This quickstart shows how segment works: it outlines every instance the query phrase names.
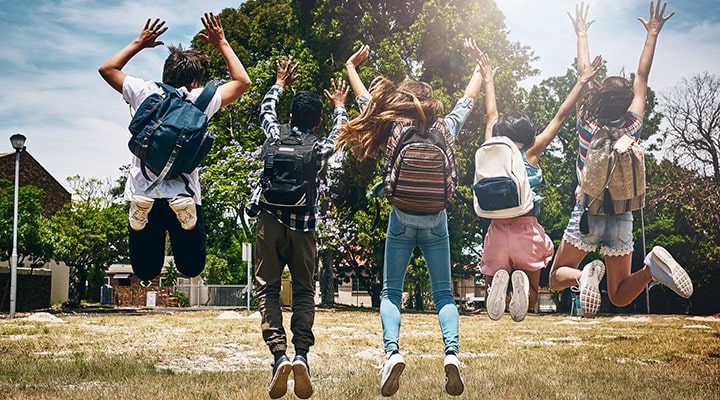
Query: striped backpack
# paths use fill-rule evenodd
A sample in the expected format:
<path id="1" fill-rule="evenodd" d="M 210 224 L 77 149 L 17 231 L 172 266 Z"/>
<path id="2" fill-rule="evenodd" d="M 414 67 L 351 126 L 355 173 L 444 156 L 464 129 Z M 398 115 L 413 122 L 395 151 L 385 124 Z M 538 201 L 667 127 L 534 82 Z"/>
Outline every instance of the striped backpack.
<path id="1" fill-rule="evenodd" d="M 444 210 L 450 203 L 457 184 L 457 176 L 453 137 L 440 118 L 429 129 L 422 131 L 412 125 L 395 128 L 386 145 L 384 168 L 384 189 L 388 201 L 399 209 L 412 214 L 432 214 Z"/>

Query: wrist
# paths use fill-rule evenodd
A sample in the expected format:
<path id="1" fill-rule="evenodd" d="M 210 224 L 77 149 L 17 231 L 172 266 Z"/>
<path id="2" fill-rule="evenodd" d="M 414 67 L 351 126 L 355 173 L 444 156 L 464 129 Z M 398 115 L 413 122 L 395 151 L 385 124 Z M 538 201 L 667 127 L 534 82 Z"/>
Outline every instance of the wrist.
<path id="1" fill-rule="evenodd" d="M 346 62 L 345 65 L 347 67 L 351 67 L 355 68 L 355 64 L 351 62 Z"/>

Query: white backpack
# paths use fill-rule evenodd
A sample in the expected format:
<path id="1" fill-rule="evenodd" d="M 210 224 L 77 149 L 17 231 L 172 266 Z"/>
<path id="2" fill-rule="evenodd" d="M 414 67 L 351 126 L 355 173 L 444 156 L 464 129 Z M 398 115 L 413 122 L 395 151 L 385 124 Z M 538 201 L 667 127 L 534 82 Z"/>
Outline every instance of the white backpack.
<path id="1" fill-rule="evenodd" d="M 484 142 L 476 152 L 475 157 L 475 169 L 473 189 L 474 208 L 477 215 L 482 218 L 497 219 L 513 218 L 529 213 L 533 208 L 534 194 L 530 186 L 522 155 L 516 144 L 509 138 L 505 136 L 495 136 Z"/>

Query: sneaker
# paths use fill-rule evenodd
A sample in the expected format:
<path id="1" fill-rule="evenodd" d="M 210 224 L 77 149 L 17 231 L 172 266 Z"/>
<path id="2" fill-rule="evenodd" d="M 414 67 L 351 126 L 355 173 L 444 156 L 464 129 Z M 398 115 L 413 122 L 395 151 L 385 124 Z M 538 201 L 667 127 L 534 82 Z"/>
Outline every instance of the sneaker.
<path id="1" fill-rule="evenodd" d="M 189 197 L 180 197 L 172 200 L 169 204 L 171 208 L 175 213 L 183 229 L 187 230 L 191 230 L 196 227 L 197 220 L 196 207 L 193 198 Z"/>
<path id="2" fill-rule="evenodd" d="M 584 317 L 594 317 L 599 310 L 601 303 L 601 296 L 599 288 L 599 284 L 605 273 L 605 265 L 599 260 L 594 260 L 585 266 L 581 272 L 579 284 L 581 309 Z"/>
<path id="3" fill-rule="evenodd" d="M 273 374 L 268 392 L 271 399 L 277 399 L 285 395 L 287 390 L 287 380 L 290 373 L 293 369 L 293 365 L 289 360 L 285 354 L 273 365 Z"/>
<path id="4" fill-rule="evenodd" d="M 154 199 L 139 195 L 133 195 L 130 203 L 129 220 L 130 227 L 135 231 L 139 231 L 145 228 L 148 221 L 148 215 L 154 203 Z"/>
<path id="5" fill-rule="evenodd" d="M 405 367 L 405 363 L 403 358 L 398 351 L 392 351 L 387 357 L 382 367 L 381 386 L 381 395 L 387 397 L 391 396 L 397 392 L 399 388 L 399 379 Z"/>
<path id="6" fill-rule="evenodd" d="M 656 245 L 647 256 L 644 261 L 645 265 L 648 265 L 654 281 L 663 285 L 669 288 L 683 298 L 688 298 L 692 296 L 694 290 L 692 282 L 686 271 L 681 267 L 665 248 Z"/>
<path id="7" fill-rule="evenodd" d="M 509 312 L 512 319 L 516 322 L 522 321 L 525 317 L 528 311 L 529 295 L 529 280 L 526 274 L 520 270 L 515 270 L 511 276 L 513 291 L 512 297 L 509 306 Z"/>
<path id="8" fill-rule="evenodd" d="M 444 366 L 446 378 L 446 384 L 445 388 L 447 393 L 454 396 L 458 396 L 462 394 L 464 390 L 464 381 L 461 372 L 461 364 L 456 354 L 454 353 L 449 353 L 445 355 Z"/>
<path id="9" fill-rule="evenodd" d="M 292 368 L 294 376 L 294 392 L 297 397 L 302 399 L 306 399 L 311 397 L 313 393 L 312 385 L 310 379 L 309 367 L 306 358 L 300 355 L 296 355 L 292 363 Z"/>
<path id="10" fill-rule="evenodd" d="M 486 301 L 486 310 L 491 320 L 499 320 L 502 316 L 506 307 L 506 295 L 509 278 L 508 272 L 504 270 L 498 270 L 492 280 L 492 286 L 488 289 L 488 293 Z"/>

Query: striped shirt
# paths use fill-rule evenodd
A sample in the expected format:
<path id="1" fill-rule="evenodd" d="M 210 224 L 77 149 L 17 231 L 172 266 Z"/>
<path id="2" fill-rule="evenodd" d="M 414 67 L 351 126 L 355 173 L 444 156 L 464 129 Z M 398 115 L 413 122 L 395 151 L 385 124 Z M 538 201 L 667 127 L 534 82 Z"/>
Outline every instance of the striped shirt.
<path id="1" fill-rule="evenodd" d="M 259 201 L 263 190 L 259 182 L 246 208 L 246 213 L 251 217 L 256 217 L 260 212 L 265 211 L 276 218 L 281 223 L 292 230 L 308 232 L 316 230 L 316 226 L 318 205 L 316 203 L 313 208 L 304 212 L 297 212 L 291 209 L 272 207 Z M 279 85 L 273 85 L 262 101 L 260 115 L 261 125 L 267 137 L 280 138 L 280 123 L 278 119 L 276 110 L 283 88 Z M 322 159 L 322 165 L 321 169 L 325 167 L 329 158 L 334 152 L 334 140 L 339 133 L 339 127 L 349 118 L 345 107 L 335 107 L 333 114 L 333 128 L 328 138 L 319 138 L 318 142 Z M 292 127 L 293 131 L 301 135 L 308 134 L 297 127 Z"/>

